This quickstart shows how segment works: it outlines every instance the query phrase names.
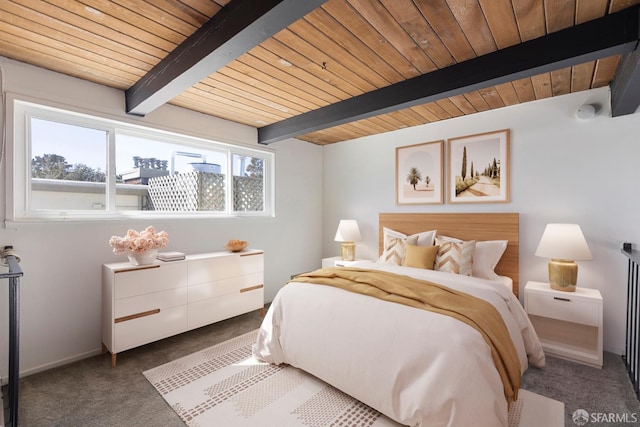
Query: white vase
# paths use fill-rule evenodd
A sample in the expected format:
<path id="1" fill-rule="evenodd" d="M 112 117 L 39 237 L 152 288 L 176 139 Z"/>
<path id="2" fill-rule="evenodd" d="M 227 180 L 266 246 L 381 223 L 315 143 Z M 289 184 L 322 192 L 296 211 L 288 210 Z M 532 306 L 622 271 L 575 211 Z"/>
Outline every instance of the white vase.
<path id="1" fill-rule="evenodd" d="M 147 265 L 156 263 L 156 258 L 158 250 L 156 249 L 152 249 L 146 251 L 142 253 L 127 253 L 130 262 L 134 265 Z"/>

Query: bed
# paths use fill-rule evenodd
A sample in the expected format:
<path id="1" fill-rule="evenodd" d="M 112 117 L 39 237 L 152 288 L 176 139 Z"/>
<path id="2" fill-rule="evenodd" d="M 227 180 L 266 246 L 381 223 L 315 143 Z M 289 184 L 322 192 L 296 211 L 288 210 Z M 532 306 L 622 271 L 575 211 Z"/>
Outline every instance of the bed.
<path id="1" fill-rule="evenodd" d="M 280 290 L 271 305 L 260 328 L 253 352 L 256 358 L 275 364 L 288 364 L 306 371 L 379 411 L 398 423 L 413 426 L 507 426 L 508 405 L 511 399 L 517 399 L 520 376 L 531 365 L 540 367 L 544 365 L 544 355 L 539 341 L 517 297 L 518 283 L 518 214 L 379 214 L 381 259 L 359 262 L 348 268 L 323 269 L 303 275 Z M 408 263 L 409 251 L 433 251 L 429 247 L 438 242 L 438 263 L 441 249 L 450 243 L 460 248 L 472 242 L 502 241 L 506 247 L 497 264 L 493 264 L 490 278 L 453 273 L 445 268 L 441 271 L 386 262 L 383 257 L 389 254 L 389 236 L 405 236 L 405 253 L 401 264 Z M 447 311 L 435 303 L 428 309 L 422 309 L 422 292 L 439 301 L 447 301 Z M 344 289 L 341 284 L 348 283 L 365 292 Z M 475 323 L 490 323 L 481 328 Z M 373 288 L 364 281 L 376 283 Z M 341 285 L 332 284 L 337 279 Z"/>

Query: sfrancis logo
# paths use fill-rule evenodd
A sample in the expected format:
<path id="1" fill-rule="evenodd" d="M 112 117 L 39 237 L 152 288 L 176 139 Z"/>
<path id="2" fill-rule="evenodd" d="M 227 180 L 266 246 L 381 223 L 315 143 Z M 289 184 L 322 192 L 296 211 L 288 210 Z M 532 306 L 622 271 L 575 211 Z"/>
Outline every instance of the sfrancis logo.
<path id="1" fill-rule="evenodd" d="M 589 414 L 586 410 L 582 409 L 577 409 L 577 410 L 573 412 L 572 419 L 575 424 L 579 426 L 582 426 L 588 423 L 589 419 Z"/>

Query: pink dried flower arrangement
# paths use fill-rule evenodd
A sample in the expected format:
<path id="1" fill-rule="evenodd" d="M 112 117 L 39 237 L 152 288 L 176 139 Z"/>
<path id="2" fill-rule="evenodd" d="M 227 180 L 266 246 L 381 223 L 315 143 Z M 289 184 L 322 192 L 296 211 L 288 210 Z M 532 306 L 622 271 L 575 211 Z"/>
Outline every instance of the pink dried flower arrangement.
<path id="1" fill-rule="evenodd" d="M 124 237 L 114 236 L 110 237 L 109 244 L 112 246 L 114 254 L 129 253 L 140 254 L 152 249 L 158 249 L 166 246 L 169 237 L 165 231 L 155 232 L 153 226 L 148 226 L 144 231 L 138 232 L 134 230 L 128 230 L 126 235 Z"/>

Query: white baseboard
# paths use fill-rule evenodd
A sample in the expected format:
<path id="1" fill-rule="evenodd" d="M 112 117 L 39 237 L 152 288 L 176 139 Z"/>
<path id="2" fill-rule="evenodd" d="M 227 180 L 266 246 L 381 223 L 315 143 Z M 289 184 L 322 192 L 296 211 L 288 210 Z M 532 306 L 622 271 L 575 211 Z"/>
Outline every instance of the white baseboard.
<path id="1" fill-rule="evenodd" d="M 62 366 L 81 360 L 91 357 L 96 356 L 102 353 L 102 349 L 100 349 L 91 351 L 84 353 L 71 356 L 70 357 L 35 367 L 23 370 L 20 370 L 19 374 L 20 378 L 49 370 L 57 367 Z M 0 377 L 0 384 L 4 385 L 8 383 L 8 376 L 4 377 Z M 4 426 L 1 423 L 0 426 Z"/>

